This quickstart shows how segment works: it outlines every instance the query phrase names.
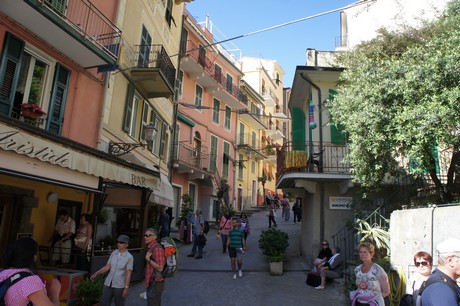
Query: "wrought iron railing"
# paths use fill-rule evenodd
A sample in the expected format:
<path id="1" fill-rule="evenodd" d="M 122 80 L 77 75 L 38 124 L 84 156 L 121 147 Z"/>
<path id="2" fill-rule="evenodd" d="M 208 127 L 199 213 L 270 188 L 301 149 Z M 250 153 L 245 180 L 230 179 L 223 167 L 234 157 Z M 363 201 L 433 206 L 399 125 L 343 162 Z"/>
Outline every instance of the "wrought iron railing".
<path id="1" fill-rule="evenodd" d="M 351 165 L 345 159 L 349 152 L 349 149 L 347 145 L 340 145 L 329 143 L 308 142 L 304 143 L 285 143 L 277 152 L 277 180 L 286 172 L 308 172 L 331 173 L 337 173 L 350 174 Z M 313 151 L 313 154 L 308 154 Z"/>
<path id="2" fill-rule="evenodd" d="M 172 62 L 163 45 L 156 44 L 152 45 L 136 45 L 133 58 L 136 62 L 132 63 L 134 67 L 139 68 L 156 68 L 160 70 L 165 76 L 170 86 L 173 87 L 174 85 L 176 70 Z"/>
<path id="3" fill-rule="evenodd" d="M 114 23 L 110 20 L 96 7 L 89 1 L 82 0 L 64 1 L 38 0 L 42 7 L 48 9 L 74 28 L 81 33 L 82 39 L 86 39 L 91 41 L 100 49 L 107 53 L 115 59 L 117 59 L 119 55 L 119 45 L 121 37 L 121 30 L 116 27 Z"/>
<path id="4" fill-rule="evenodd" d="M 207 73 L 210 76 L 226 91 L 236 99 L 244 103 L 244 98 L 241 98 L 246 95 L 240 92 L 239 87 L 228 79 L 220 70 L 216 70 L 214 64 L 216 60 L 212 60 L 202 52 L 200 54 L 200 48 L 196 46 L 193 42 L 189 40 L 183 43 L 187 43 L 185 48 L 182 44 L 181 49 L 184 56 L 188 56 L 201 66 Z"/>
<path id="5" fill-rule="evenodd" d="M 214 169 L 209 169 L 211 160 L 209 154 L 197 150 L 192 147 L 186 145 L 182 143 L 176 144 L 175 155 L 172 162 L 179 162 L 189 166 L 190 167 L 202 170 L 213 173 Z"/>

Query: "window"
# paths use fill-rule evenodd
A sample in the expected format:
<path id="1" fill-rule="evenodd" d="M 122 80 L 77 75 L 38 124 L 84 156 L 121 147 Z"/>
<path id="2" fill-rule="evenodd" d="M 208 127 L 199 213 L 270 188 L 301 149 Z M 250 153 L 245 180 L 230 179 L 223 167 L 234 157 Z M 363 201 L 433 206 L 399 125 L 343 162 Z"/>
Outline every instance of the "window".
<path id="1" fill-rule="evenodd" d="M 202 67 L 206 67 L 206 50 L 201 44 L 199 47 L 198 62 Z"/>
<path id="2" fill-rule="evenodd" d="M 219 124 L 220 118 L 220 101 L 214 98 L 213 105 L 212 121 L 215 123 Z"/>
<path id="3" fill-rule="evenodd" d="M 136 138 L 136 128 L 138 125 L 138 110 L 140 106 L 140 99 L 133 86 L 129 83 L 127 94 L 125 108 L 125 112 L 123 130 L 129 134 L 132 137 Z"/>
<path id="4" fill-rule="evenodd" d="M 255 161 L 251 161 L 251 173 L 254 174 L 256 173 L 256 163 Z"/>
<path id="5" fill-rule="evenodd" d="M 230 161 L 228 157 L 230 157 L 230 145 L 228 142 L 224 142 L 224 148 L 223 146 L 224 156 L 228 158 L 223 158 L 223 164 L 222 175 L 224 178 L 228 178 L 229 176 L 229 163 Z"/>
<path id="6" fill-rule="evenodd" d="M 231 111 L 230 107 L 226 106 L 225 111 L 225 120 L 224 124 L 225 128 L 230 129 L 231 129 Z"/>
<path id="7" fill-rule="evenodd" d="M 173 5 L 173 0 L 167 0 L 167 4 L 166 8 L 165 17 L 167 23 L 169 27 L 171 26 L 171 22 L 173 19 L 172 15 Z"/>
<path id="8" fill-rule="evenodd" d="M 252 134 L 251 144 L 253 148 L 257 148 L 257 137 L 256 132 L 252 131 L 251 135 Z"/>
<path id="9" fill-rule="evenodd" d="M 195 107 L 199 109 L 201 107 L 202 103 L 202 99 L 203 91 L 202 87 L 200 87 L 197 83 L 195 90 Z"/>
<path id="10" fill-rule="evenodd" d="M 214 64 L 214 79 L 220 84 L 222 80 L 222 68 L 216 64 Z"/>
<path id="11" fill-rule="evenodd" d="M 239 144 L 246 144 L 245 141 L 245 128 L 244 124 L 240 122 L 239 140 Z"/>
<path id="12" fill-rule="evenodd" d="M 0 75 L 0 113 L 12 117 L 19 118 L 21 110 L 21 104 L 26 103 L 39 105 L 47 114 L 47 129 L 56 134 L 61 134 L 68 89 L 68 85 L 70 78 L 70 71 L 61 65 L 56 63 L 50 58 L 36 50 L 31 46 L 26 46 L 25 42 L 6 32 L 4 41 L 3 52 L 1 56 Z"/>
<path id="13" fill-rule="evenodd" d="M 233 77 L 231 75 L 227 74 L 227 77 L 226 88 L 229 93 L 232 93 L 233 91 Z"/>
<path id="14" fill-rule="evenodd" d="M 216 169 L 217 155 L 218 151 L 217 153 L 218 138 L 216 136 L 212 135 L 211 134 L 210 157 L 210 164 L 209 168 L 211 172 L 214 172 Z"/>
<path id="15" fill-rule="evenodd" d="M 138 67 L 147 67 L 149 66 L 149 62 L 150 50 L 152 43 L 152 39 L 144 25 L 142 28 L 141 39 L 139 49 L 138 63 Z"/>
<path id="16" fill-rule="evenodd" d="M 244 168 L 243 155 L 241 154 L 239 154 L 238 173 L 238 179 L 243 180 L 244 174 L 244 170 L 245 166 Z"/>
<path id="17" fill-rule="evenodd" d="M 180 70 L 179 69 L 178 74 L 176 81 L 176 98 L 182 97 L 183 91 L 183 82 L 184 74 L 182 70 Z"/>

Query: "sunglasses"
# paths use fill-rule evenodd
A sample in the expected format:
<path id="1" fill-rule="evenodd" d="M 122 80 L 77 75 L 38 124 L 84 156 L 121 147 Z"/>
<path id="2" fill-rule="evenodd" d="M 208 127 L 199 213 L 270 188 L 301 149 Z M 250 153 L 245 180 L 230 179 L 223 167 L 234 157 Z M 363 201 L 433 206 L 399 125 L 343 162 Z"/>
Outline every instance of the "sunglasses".
<path id="1" fill-rule="evenodd" d="M 117 241 L 117 243 L 122 244 L 127 244 L 125 242 L 121 241 Z"/>
<path id="2" fill-rule="evenodd" d="M 429 263 L 427 261 L 424 261 L 420 262 L 415 262 L 415 266 L 417 267 L 422 266 L 427 266 Z"/>
<path id="3" fill-rule="evenodd" d="M 326 243 L 322 243 L 323 246 L 328 246 L 330 244 Z"/>
<path id="4" fill-rule="evenodd" d="M 145 234 L 144 237 L 148 237 L 155 236 L 153 234 Z"/>

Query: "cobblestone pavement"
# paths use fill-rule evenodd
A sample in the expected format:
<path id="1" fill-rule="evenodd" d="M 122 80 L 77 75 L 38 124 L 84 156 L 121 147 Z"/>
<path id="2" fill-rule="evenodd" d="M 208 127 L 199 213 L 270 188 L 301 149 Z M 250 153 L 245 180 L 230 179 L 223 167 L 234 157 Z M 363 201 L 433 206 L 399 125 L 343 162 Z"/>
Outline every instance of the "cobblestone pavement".
<path id="1" fill-rule="evenodd" d="M 264 211 L 255 211 L 250 215 L 251 234 L 248 238 L 247 245 L 247 252 L 243 256 L 243 278 L 233 279 L 228 254 L 223 254 L 221 241 L 216 239 L 216 230 L 211 229 L 207 236 L 208 240 L 201 260 L 185 256 L 191 251 L 191 244 L 178 243 L 179 255 L 178 264 L 179 270 L 175 277 L 167 279 L 162 301 L 162 305 L 173 306 L 222 306 L 243 305 L 247 306 L 322 305 L 326 306 L 345 305 L 350 305 L 344 294 L 343 286 L 333 281 L 323 290 L 317 290 L 305 284 L 308 267 L 300 253 L 300 223 L 295 224 L 291 221 L 287 222 L 278 217 L 278 228 L 288 233 L 290 244 L 287 253 L 287 259 L 284 265 L 284 274 L 280 276 L 270 276 L 267 259 L 263 256 L 257 242 L 261 231 L 268 227 L 268 221 Z M 146 305 L 146 301 L 139 296 L 145 291 L 144 283 L 140 282 L 132 285 L 126 302 L 126 306 Z"/>

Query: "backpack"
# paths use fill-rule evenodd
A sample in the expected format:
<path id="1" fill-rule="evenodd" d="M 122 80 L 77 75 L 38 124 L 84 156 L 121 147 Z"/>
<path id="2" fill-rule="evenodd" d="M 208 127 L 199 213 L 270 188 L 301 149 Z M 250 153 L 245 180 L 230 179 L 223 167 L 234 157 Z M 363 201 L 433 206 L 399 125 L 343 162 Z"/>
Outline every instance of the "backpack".
<path id="1" fill-rule="evenodd" d="M 452 289 L 457 296 L 457 301 L 459 301 L 460 303 L 460 297 L 456 288 L 454 288 L 451 284 L 445 277 L 441 276 L 437 276 L 424 281 L 419 290 L 414 291 L 413 297 L 413 301 L 415 306 L 422 306 L 422 294 L 425 289 L 429 286 L 435 283 L 440 282 L 445 282 L 448 287 Z"/>
<path id="2" fill-rule="evenodd" d="M 19 272 L 12 275 L 1 282 L 0 283 L 0 306 L 6 306 L 5 301 L 4 299 L 8 289 L 17 282 L 22 279 L 26 277 L 28 277 L 32 275 L 32 273 L 23 271 L 25 272 Z M 27 304 L 31 306 L 31 303 Z"/>
<path id="3" fill-rule="evenodd" d="M 208 233 L 210 229 L 210 225 L 209 225 L 208 221 L 206 221 L 204 222 L 203 233 L 206 234 Z"/>
<path id="4" fill-rule="evenodd" d="M 178 254 L 176 245 L 173 239 L 169 237 L 166 237 L 162 238 L 161 243 L 156 244 L 154 248 L 153 249 L 159 248 L 163 248 L 165 257 L 165 265 L 163 270 L 161 274 L 163 278 L 172 277 L 174 277 L 177 271 L 177 260 Z"/>

